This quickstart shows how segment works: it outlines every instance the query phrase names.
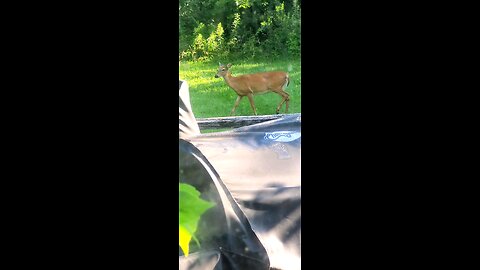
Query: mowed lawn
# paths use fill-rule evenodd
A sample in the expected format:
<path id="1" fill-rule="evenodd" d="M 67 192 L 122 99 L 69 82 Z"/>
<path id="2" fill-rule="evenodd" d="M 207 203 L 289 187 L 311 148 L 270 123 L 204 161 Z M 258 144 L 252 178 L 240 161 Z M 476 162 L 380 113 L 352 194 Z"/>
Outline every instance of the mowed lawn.
<path id="1" fill-rule="evenodd" d="M 219 63 L 181 62 L 179 66 L 179 78 L 188 82 L 190 91 L 190 97 L 193 111 L 196 118 L 221 117 L 230 116 L 230 112 L 234 105 L 237 95 L 225 82 L 223 78 L 215 78 L 218 69 Z M 286 90 L 290 95 L 290 101 L 288 113 L 301 113 L 301 64 L 300 59 L 291 60 L 256 62 L 228 62 L 233 65 L 230 69 L 234 77 L 239 75 L 258 72 L 279 70 L 288 71 L 290 78 L 290 83 Z M 281 100 L 281 96 L 273 92 L 254 96 L 254 100 L 258 115 L 271 115 L 276 113 L 276 109 Z M 246 96 L 241 101 L 235 112 L 235 116 L 246 116 L 253 115 L 253 111 Z M 280 113 L 285 114 L 285 104 L 283 104 Z"/>

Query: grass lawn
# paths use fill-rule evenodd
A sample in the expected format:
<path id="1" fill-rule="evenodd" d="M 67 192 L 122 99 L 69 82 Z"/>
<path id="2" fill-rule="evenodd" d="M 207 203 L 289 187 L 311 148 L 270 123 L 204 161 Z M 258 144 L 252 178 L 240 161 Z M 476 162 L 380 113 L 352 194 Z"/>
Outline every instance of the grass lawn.
<path id="1" fill-rule="evenodd" d="M 188 82 L 190 91 L 190 96 L 192 108 L 196 118 L 220 117 L 229 116 L 230 112 L 234 105 L 237 95 L 225 82 L 223 78 L 214 78 L 220 63 L 204 62 L 206 63 L 194 62 L 181 62 L 179 68 L 179 78 Z M 290 103 L 288 113 L 301 113 L 301 63 L 299 58 L 292 60 L 270 61 L 256 62 L 250 61 L 238 62 L 232 61 L 231 73 L 233 77 L 244 74 L 258 72 L 279 70 L 288 71 L 290 78 L 290 83 L 286 90 L 290 95 Z M 254 96 L 254 100 L 258 115 L 270 115 L 276 113 L 276 109 L 281 100 L 281 96 L 273 92 L 269 92 L 265 94 Z M 253 111 L 246 96 L 241 101 L 235 112 L 235 116 L 246 116 L 253 115 Z M 280 113 L 285 113 L 285 103 L 281 108 Z"/>

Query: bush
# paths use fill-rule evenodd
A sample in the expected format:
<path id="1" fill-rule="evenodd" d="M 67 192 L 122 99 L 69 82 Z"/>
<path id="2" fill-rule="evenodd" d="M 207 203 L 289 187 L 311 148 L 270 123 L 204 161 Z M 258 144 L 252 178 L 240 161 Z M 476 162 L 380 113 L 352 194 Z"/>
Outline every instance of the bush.
<path id="1" fill-rule="evenodd" d="M 270 1 L 256 0 L 244 0 L 240 1 L 220 0 L 213 2 L 209 0 L 202 2 L 198 0 L 182 0 L 183 8 L 180 20 L 180 45 L 179 56 L 180 60 L 186 60 L 205 61 L 217 59 L 231 59 L 244 58 L 249 59 L 258 58 L 266 58 L 275 59 L 289 57 L 300 57 L 301 41 L 300 2 L 292 0 L 288 1 L 274 0 Z"/>

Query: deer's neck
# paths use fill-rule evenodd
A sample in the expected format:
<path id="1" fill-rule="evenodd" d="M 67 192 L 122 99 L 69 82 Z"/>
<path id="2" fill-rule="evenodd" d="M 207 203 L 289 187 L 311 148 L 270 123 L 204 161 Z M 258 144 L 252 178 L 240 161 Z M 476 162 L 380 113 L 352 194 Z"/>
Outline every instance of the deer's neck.
<path id="1" fill-rule="evenodd" d="M 227 84 L 228 85 L 233 88 L 232 83 L 234 83 L 235 77 L 232 76 L 230 71 L 227 71 L 226 75 L 223 77 L 225 81 Z"/>

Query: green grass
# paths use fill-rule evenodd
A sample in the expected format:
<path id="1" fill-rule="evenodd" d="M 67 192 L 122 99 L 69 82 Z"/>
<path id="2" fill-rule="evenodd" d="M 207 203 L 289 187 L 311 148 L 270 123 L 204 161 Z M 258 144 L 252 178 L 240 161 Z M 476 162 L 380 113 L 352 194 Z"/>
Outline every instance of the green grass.
<path id="1" fill-rule="evenodd" d="M 196 118 L 220 117 L 229 116 L 237 97 L 236 93 L 227 85 L 223 79 L 214 77 L 217 71 L 219 64 L 210 62 L 181 62 L 179 68 L 179 78 L 188 82 L 190 91 L 190 99 L 193 111 Z M 300 59 L 292 60 L 268 61 L 245 61 L 241 62 L 237 61 L 231 61 L 232 65 L 231 70 L 233 76 L 257 72 L 279 70 L 287 71 L 290 76 L 290 83 L 286 90 L 290 95 L 290 103 L 288 113 L 301 113 L 301 66 Z M 254 100 L 258 115 L 270 115 L 276 113 L 276 109 L 281 99 L 280 95 L 270 92 L 265 94 L 254 96 Z M 241 101 L 235 112 L 235 116 L 244 116 L 253 115 L 253 111 L 246 96 Z M 285 113 L 285 103 L 281 108 L 280 113 Z"/>
<path id="2" fill-rule="evenodd" d="M 201 130 L 202 135 L 203 134 L 208 133 L 213 133 L 227 131 L 232 130 L 232 128 L 220 128 L 216 129 L 207 129 Z"/>

